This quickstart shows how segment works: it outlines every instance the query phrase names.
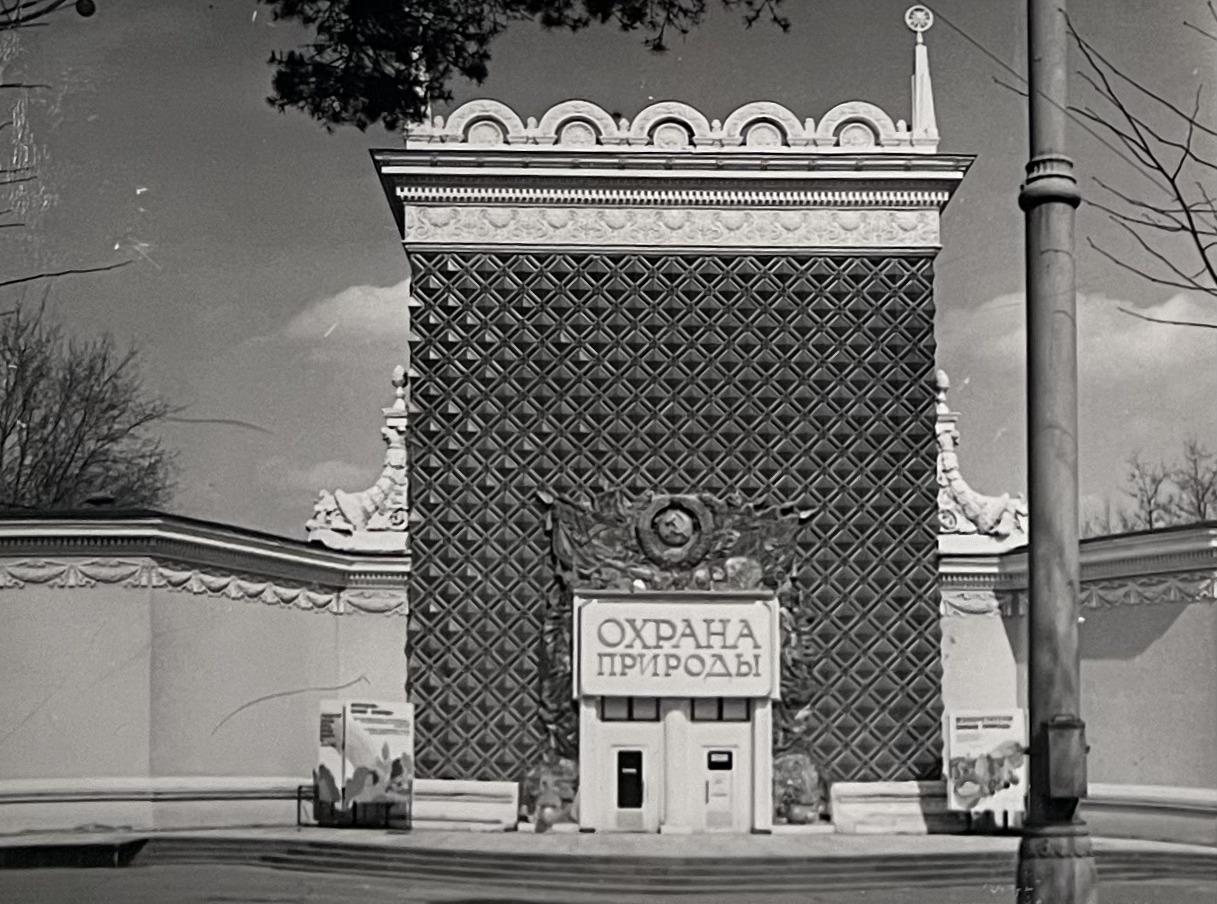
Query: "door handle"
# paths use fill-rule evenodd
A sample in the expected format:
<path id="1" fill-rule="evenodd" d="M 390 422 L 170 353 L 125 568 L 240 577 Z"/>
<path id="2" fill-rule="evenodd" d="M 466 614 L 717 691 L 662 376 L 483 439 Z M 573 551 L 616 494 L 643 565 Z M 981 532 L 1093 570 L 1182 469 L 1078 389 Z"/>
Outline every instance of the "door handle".
<path id="1" fill-rule="evenodd" d="M 706 780 L 705 785 L 705 804 L 708 805 L 710 797 L 710 782 Z"/>

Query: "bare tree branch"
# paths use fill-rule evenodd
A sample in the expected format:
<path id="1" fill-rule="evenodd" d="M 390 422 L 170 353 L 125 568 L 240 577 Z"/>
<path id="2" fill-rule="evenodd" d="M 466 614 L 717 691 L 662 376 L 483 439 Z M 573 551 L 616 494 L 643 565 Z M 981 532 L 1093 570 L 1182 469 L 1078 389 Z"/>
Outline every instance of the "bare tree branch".
<path id="1" fill-rule="evenodd" d="M 1177 502 L 1172 493 L 1171 479 L 1172 471 L 1163 462 L 1151 463 L 1145 461 L 1135 452 L 1127 461 L 1127 471 L 1125 493 L 1132 498 L 1135 508 L 1124 520 L 1126 528 L 1151 530 L 1169 525 L 1177 510 Z"/>
<path id="2" fill-rule="evenodd" d="M 1173 470 L 1172 479 L 1179 490 L 1179 514 L 1188 521 L 1203 522 L 1217 516 L 1217 456 L 1192 436 L 1185 441 L 1182 464 Z"/>
<path id="3" fill-rule="evenodd" d="M 1217 202 L 1206 186 L 1217 171 L 1217 157 L 1210 146 L 1217 130 L 1202 120 L 1203 86 L 1199 85 L 1185 108 L 1124 72 L 1069 24 L 1069 33 L 1086 66 L 1077 74 L 1103 105 L 1099 110 L 1087 102 L 1070 108 L 1076 117 L 1116 140 L 1137 162 L 1141 173 L 1152 180 L 1162 196 L 1156 198 L 1125 191 L 1099 179 L 1094 180 L 1110 201 L 1086 201 L 1102 212 L 1133 242 L 1139 254 L 1116 253 L 1088 238 L 1090 247 L 1119 267 L 1159 285 L 1199 293 L 1217 301 Z M 1174 321 L 1126 312 L 1147 321 L 1211 328 L 1206 322 Z M 1151 105 L 1148 113 L 1134 106 L 1139 101 Z M 1217 9 L 1210 0 L 1209 13 L 1217 23 Z"/>
<path id="4" fill-rule="evenodd" d="M 0 32 L 16 30 L 45 25 L 44 19 L 74 1 L 72 0 L 0 0 Z"/>
<path id="5" fill-rule="evenodd" d="M 1217 329 L 1217 323 L 1211 323 L 1195 321 L 1184 321 L 1165 318 L 1159 318 L 1133 311 L 1119 305 L 1118 310 L 1133 317 L 1147 321 L 1162 324 L 1195 327 L 1213 329 Z"/>
<path id="6" fill-rule="evenodd" d="M 59 327 L 44 320 L 45 303 L 31 315 L 18 308 L 10 318 L 0 322 L 0 507 L 45 509 L 76 508 L 97 493 L 112 496 L 119 505 L 138 507 L 156 506 L 167 502 L 176 470 L 174 454 L 165 447 L 154 428 L 179 409 L 144 388 L 136 349 L 120 352 L 108 336 L 84 342 L 67 339 Z"/>

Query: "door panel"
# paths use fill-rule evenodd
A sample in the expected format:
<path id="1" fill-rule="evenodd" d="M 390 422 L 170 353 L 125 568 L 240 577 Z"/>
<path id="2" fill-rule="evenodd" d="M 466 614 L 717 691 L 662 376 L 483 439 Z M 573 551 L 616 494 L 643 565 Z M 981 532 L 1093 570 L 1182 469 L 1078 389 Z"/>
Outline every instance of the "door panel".
<path id="1" fill-rule="evenodd" d="M 689 749 L 687 753 L 686 798 L 689 802 L 692 830 L 696 832 L 747 832 L 752 824 L 752 791 L 751 724 L 745 721 L 697 721 L 689 723 Z"/>
<path id="2" fill-rule="evenodd" d="M 618 750 L 616 754 L 616 808 L 621 809 L 642 809 L 644 800 L 643 761 L 643 752 L 639 750 Z"/>
<path id="3" fill-rule="evenodd" d="M 708 749 L 705 758 L 705 827 L 708 831 L 729 830 L 734 827 L 735 795 L 735 751 L 730 749 Z"/>
<path id="4" fill-rule="evenodd" d="M 661 793 L 660 776 L 662 761 L 654 746 L 640 744 L 613 745 L 608 764 L 613 773 L 607 777 L 611 790 L 609 796 L 611 811 L 610 830 L 632 832 L 658 832 Z"/>

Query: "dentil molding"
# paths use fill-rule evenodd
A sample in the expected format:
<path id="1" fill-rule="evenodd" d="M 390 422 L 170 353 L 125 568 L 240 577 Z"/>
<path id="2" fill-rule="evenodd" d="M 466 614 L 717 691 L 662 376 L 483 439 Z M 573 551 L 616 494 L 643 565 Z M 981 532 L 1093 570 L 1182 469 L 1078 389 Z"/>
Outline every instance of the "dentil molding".
<path id="1" fill-rule="evenodd" d="M 454 246 L 471 245 L 633 247 L 698 247 L 759 249 L 771 248 L 932 249 L 940 246 L 939 215 L 936 210 L 663 208 L 641 207 L 546 207 L 515 205 L 409 206 L 405 208 L 404 242 L 407 246 L 430 245 Z"/>
<path id="2" fill-rule="evenodd" d="M 19 590 L 30 585 L 40 585 L 62 589 L 92 588 L 101 585 L 119 585 L 130 588 L 161 588 L 195 595 L 318 612 L 397 615 L 407 615 L 405 588 L 363 588 L 329 589 L 285 585 L 253 576 L 230 573 L 217 573 L 159 563 L 151 559 L 58 561 L 43 558 L 0 562 L 0 590 Z"/>

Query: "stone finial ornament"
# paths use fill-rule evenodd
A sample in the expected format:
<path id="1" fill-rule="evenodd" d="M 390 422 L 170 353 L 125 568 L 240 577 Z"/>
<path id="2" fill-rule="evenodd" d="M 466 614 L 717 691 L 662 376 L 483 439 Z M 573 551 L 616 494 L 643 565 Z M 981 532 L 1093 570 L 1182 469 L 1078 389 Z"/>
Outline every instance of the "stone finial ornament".
<path id="1" fill-rule="evenodd" d="M 406 554 L 409 515 L 408 494 L 408 463 L 405 443 L 408 420 L 408 369 L 400 365 L 393 370 L 394 401 L 383 410 L 386 425 L 380 430 L 387 445 L 384 464 L 379 476 L 372 486 L 359 492 L 321 490 L 312 516 L 305 524 L 308 540 L 341 551 L 379 553 Z"/>
<path id="2" fill-rule="evenodd" d="M 932 27 L 934 20 L 932 11 L 923 5 L 915 5 L 906 10 L 905 21 L 908 28 L 917 34 L 917 44 L 923 44 L 923 33 Z"/>
<path id="3" fill-rule="evenodd" d="M 1022 496 L 1011 498 L 1008 494 L 985 496 L 972 489 L 962 476 L 957 453 L 960 437 L 957 426 L 958 414 L 951 411 L 947 402 L 949 380 L 944 371 L 937 370 L 935 406 L 937 418 L 936 429 L 939 530 L 939 534 L 976 534 L 1015 545 L 1027 543 L 1028 508 Z"/>
<path id="4" fill-rule="evenodd" d="M 932 27 L 934 20 L 933 14 L 926 6 L 914 5 L 905 12 L 905 24 L 916 33 L 914 72 L 912 79 L 912 142 L 915 147 L 936 147 L 939 139 L 929 67 L 928 52 L 922 35 Z"/>

